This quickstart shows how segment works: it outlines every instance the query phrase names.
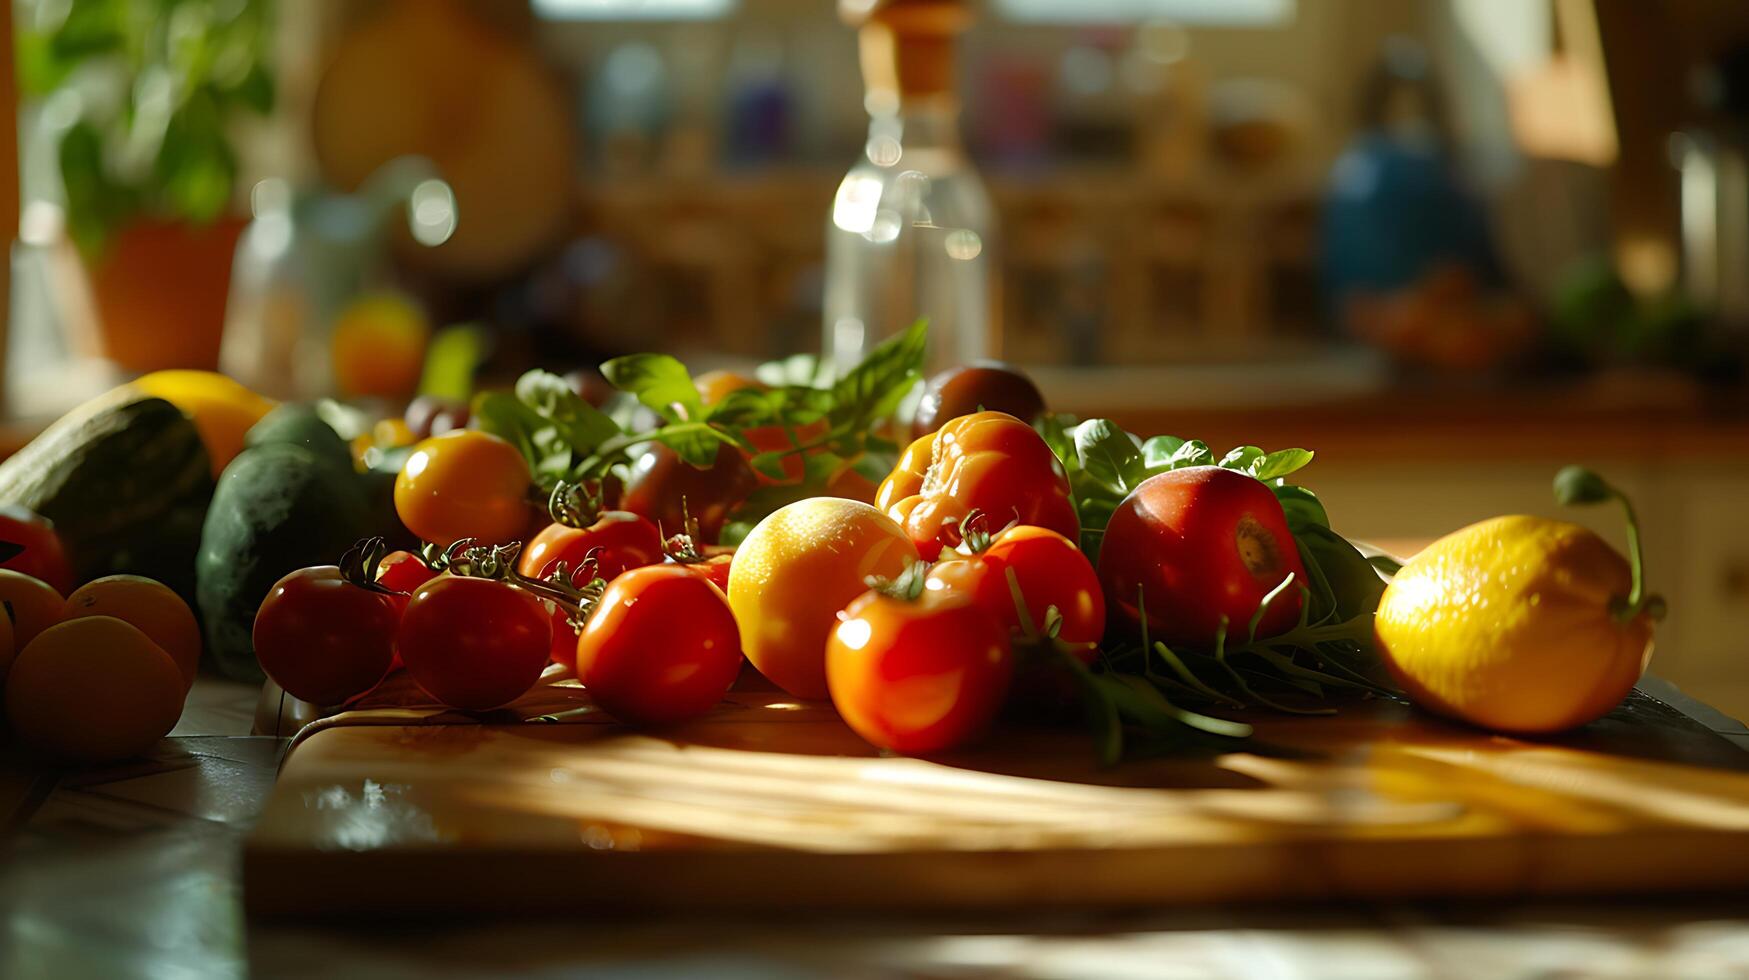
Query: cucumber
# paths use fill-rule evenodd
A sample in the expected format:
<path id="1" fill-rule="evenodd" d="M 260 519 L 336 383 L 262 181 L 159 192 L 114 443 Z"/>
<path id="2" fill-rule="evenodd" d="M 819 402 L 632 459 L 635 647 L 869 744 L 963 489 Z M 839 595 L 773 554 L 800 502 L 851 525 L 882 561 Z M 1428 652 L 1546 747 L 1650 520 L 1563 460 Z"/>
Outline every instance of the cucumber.
<path id="1" fill-rule="evenodd" d="M 195 561 L 203 520 L 215 488 L 209 458 L 194 423 L 171 403 L 123 388 L 73 410 L 0 465 L 0 503 L 18 504 L 52 521 L 80 582 L 108 574 L 129 573 L 158 579 L 192 602 L 195 590 Z"/>

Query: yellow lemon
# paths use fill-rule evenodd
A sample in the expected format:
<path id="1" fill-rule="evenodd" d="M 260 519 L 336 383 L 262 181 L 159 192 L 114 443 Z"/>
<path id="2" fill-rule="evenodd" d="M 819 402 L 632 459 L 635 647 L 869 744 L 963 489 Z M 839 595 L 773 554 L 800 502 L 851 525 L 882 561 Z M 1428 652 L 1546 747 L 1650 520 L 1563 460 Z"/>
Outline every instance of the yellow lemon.
<path id="1" fill-rule="evenodd" d="M 191 417 L 208 451 L 215 476 L 242 450 L 246 432 L 277 404 L 223 374 L 194 370 L 164 370 L 147 374 L 131 382 L 131 387 L 148 395 L 166 400 Z"/>
<path id="2" fill-rule="evenodd" d="M 915 545 L 896 523 L 868 503 L 832 497 L 817 497 L 794 502 L 770 514 L 753 529 L 735 552 L 727 592 L 748 660 L 770 680 L 796 697 L 821 700 L 829 697 L 825 664 L 826 643 L 839 611 L 868 589 L 867 576 L 894 577 L 919 558 Z"/>
<path id="3" fill-rule="evenodd" d="M 1529 516 L 1503 516 L 1472 525 L 1440 539 L 1407 563 L 1384 593 L 1377 610 L 1376 633 L 1388 667 L 1412 700 L 1428 710 L 1502 732 L 1545 733 L 1582 725 L 1608 712 L 1632 690 L 1652 652 L 1652 613 L 1640 610 L 1624 621 L 1616 615 L 1635 584 L 1628 562 L 1592 531 L 1574 524 Z"/>

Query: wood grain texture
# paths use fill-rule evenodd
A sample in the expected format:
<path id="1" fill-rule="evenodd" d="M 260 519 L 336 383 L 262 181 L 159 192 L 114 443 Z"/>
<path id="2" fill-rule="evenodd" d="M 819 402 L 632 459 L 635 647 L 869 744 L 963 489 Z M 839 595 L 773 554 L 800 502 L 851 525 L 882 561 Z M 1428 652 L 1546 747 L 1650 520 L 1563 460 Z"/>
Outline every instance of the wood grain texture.
<path id="1" fill-rule="evenodd" d="M 1224 901 L 1572 894 L 1744 888 L 1749 874 L 1749 755 L 1646 697 L 1570 739 L 1531 743 L 1447 725 L 1390 702 L 1359 703 L 1333 718 L 1254 717 L 1260 734 L 1240 752 L 1180 755 L 1097 770 L 1087 740 L 1066 730 L 1005 730 L 977 750 L 930 760 L 879 756 L 844 727 L 829 707 L 740 691 L 706 719 L 660 736 L 630 732 L 590 708 L 582 690 L 561 681 L 479 724 L 429 705 L 366 706 L 311 727 L 290 752 L 274 794 L 244 853 L 247 906 L 257 914 L 388 916 L 573 907 L 721 910 L 761 907 L 814 910 L 1143 905 Z M 559 723 L 528 723 L 559 711 Z"/>

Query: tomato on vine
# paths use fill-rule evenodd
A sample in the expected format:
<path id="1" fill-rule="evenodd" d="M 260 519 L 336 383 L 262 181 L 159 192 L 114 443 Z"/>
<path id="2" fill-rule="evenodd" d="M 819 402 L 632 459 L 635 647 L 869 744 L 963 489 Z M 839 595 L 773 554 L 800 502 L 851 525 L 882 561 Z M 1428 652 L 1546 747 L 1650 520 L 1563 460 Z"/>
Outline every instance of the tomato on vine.
<path id="1" fill-rule="evenodd" d="M 1055 638 L 1072 646 L 1085 662 L 1090 661 L 1105 629 L 1106 609 L 1102 588 L 1095 569 L 1078 546 L 1060 533 L 1044 528 L 1016 524 L 989 536 L 974 528 L 967 532 L 965 548 L 972 554 L 949 550 L 929 571 L 926 583 L 927 590 L 965 594 L 1014 632 L 1026 633 L 1007 576 L 1012 570 L 1031 620 L 1030 634 L 1043 636 L 1055 627 Z M 1046 622 L 1050 609 L 1057 610 L 1053 623 Z"/>
<path id="2" fill-rule="evenodd" d="M 372 689 L 387 675 L 393 659 L 401 609 L 400 599 L 374 582 L 368 545 L 349 553 L 340 566 L 316 566 L 296 570 L 278 581 L 261 604 L 253 624 L 252 641 L 261 669 L 289 694 L 316 705 L 337 705 Z"/>
<path id="3" fill-rule="evenodd" d="M 445 573 L 420 586 L 406 606 L 395 641 L 407 671 L 425 692 L 444 705 L 469 710 L 484 710 L 505 705 L 528 691 L 538 681 L 549 655 L 553 627 L 547 607 L 532 594 L 503 581 Z"/>
<path id="4" fill-rule="evenodd" d="M 840 612 L 826 647 L 826 673 L 832 700 L 847 724 L 876 747 L 909 754 L 927 754 L 956 748 L 981 736 L 990 726 L 1004 701 L 1014 669 L 1008 634 L 999 621 L 966 595 L 923 589 L 923 566 L 915 565 L 893 583 L 869 590 Z"/>
<path id="5" fill-rule="evenodd" d="M 743 659 L 738 628 L 725 594 L 710 581 L 683 565 L 668 564 L 631 569 L 611 582 L 595 605 L 576 645 L 576 674 L 597 704 L 621 721 L 641 725 L 672 725 L 702 715 L 719 703 L 739 673 Z"/>
<path id="6" fill-rule="evenodd" d="M 560 561 L 573 573 L 587 562 L 593 562 L 592 575 L 610 581 L 628 569 L 660 563 L 664 557 L 663 539 L 656 523 L 628 511 L 598 509 L 599 500 L 591 500 L 582 487 L 560 483 L 548 504 L 553 521 L 537 534 L 520 553 L 517 564 L 518 573 L 538 580 L 554 573 Z"/>

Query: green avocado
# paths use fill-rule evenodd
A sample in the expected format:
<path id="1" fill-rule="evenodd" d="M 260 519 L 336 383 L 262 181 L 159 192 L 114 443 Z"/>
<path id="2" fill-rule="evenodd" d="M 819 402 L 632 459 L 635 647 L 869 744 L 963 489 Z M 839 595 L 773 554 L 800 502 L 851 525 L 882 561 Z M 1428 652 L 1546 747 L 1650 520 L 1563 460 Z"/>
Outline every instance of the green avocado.
<path id="1" fill-rule="evenodd" d="M 254 655 L 251 637 L 254 617 L 263 599 L 280 578 L 301 567 L 335 564 L 358 539 L 373 534 L 372 510 L 361 481 L 346 467 L 302 444 L 269 441 L 244 450 L 220 476 L 202 531 L 196 563 L 196 594 L 205 625 L 208 656 L 215 667 L 227 676 L 254 681 L 262 676 Z"/>

